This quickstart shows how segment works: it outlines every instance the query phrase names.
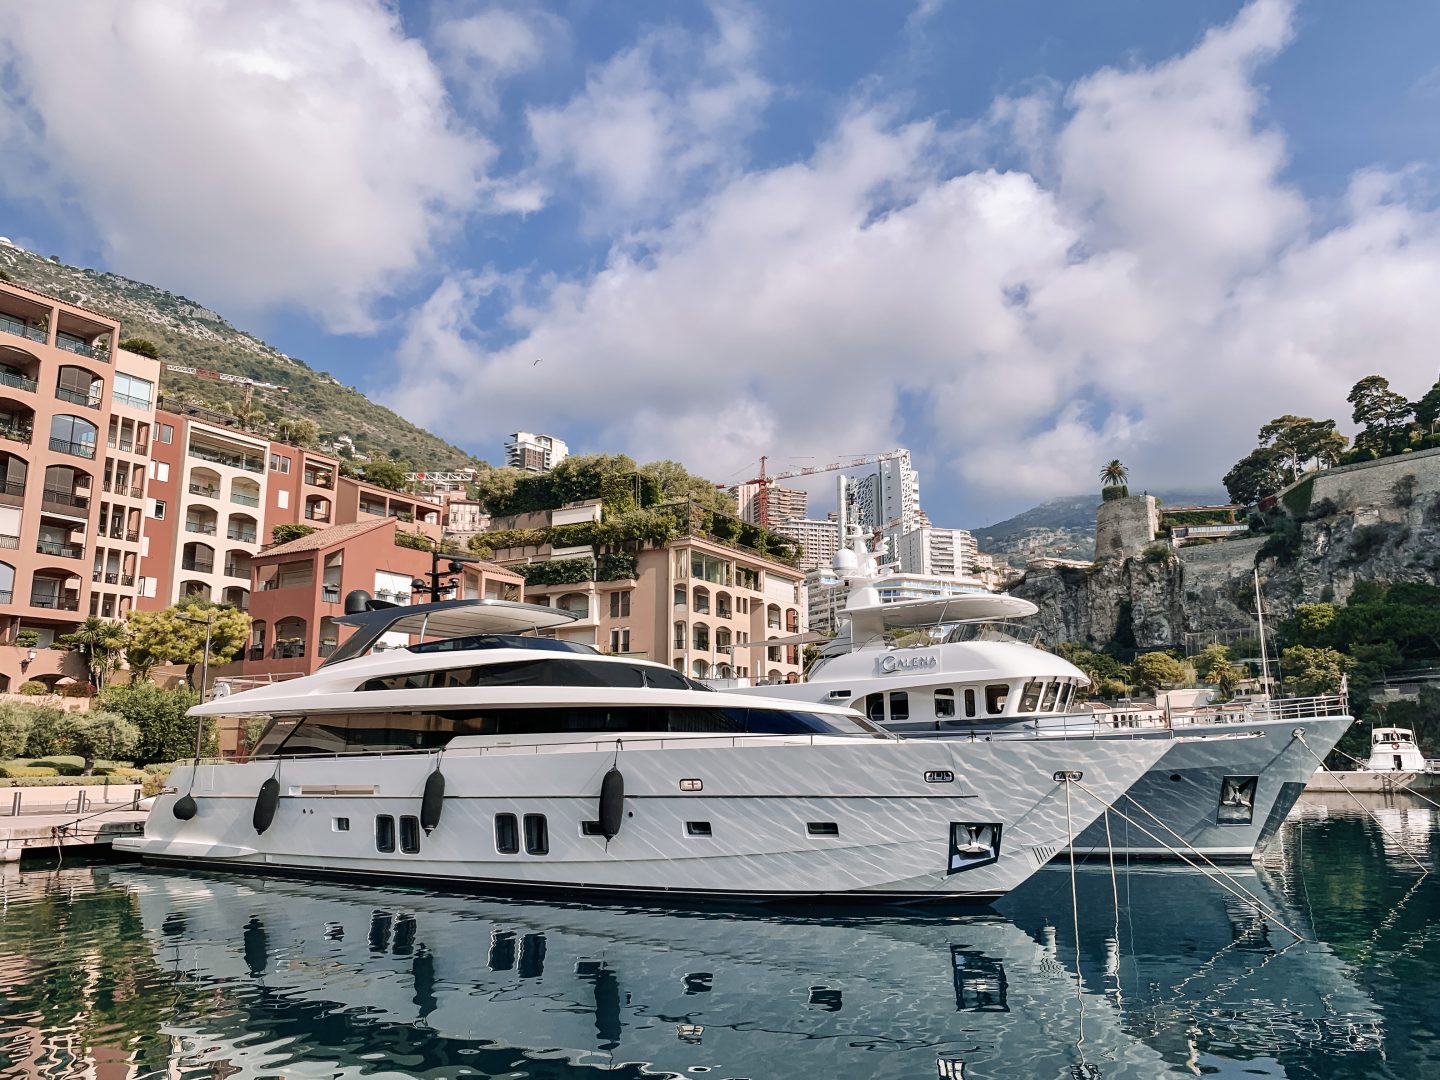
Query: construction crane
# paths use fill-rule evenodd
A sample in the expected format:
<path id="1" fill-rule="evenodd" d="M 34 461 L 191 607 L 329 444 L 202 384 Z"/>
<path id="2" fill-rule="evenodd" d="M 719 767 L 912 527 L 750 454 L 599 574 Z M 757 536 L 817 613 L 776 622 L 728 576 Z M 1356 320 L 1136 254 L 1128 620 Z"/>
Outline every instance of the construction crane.
<path id="1" fill-rule="evenodd" d="M 254 380 L 244 376 L 233 375 L 216 371 L 162 362 L 161 367 L 166 371 L 216 380 L 244 386 L 243 407 L 245 414 L 249 416 L 255 389 L 268 390 L 288 394 L 290 389 L 286 386 Z"/>
<path id="2" fill-rule="evenodd" d="M 763 527 L 769 527 L 769 487 L 777 481 L 792 478 L 845 470 L 896 459 L 905 455 L 907 451 L 898 450 L 889 452 L 846 459 L 824 465 L 804 467 L 766 475 L 767 456 L 761 456 L 758 476 L 743 483 L 756 485 L 756 522 Z"/>

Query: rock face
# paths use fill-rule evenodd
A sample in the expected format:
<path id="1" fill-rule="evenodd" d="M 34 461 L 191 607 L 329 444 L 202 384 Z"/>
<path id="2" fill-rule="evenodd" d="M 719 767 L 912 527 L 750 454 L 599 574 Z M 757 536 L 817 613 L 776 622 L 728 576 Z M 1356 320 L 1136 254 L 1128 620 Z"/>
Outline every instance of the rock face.
<path id="1" fill-rule="evenodd" d="M 1253 572 L 1258 568 L 1269 620 L 1285 620 L 1298 604 L 1334 600 L 1343 602 L 1359 580 L 1440 582 L 1440 449 L 1313 473 L 1277 496 L 1277 507 L 1285 512 L 1281 529 L 1276 534 L 1179 549 L 1162 561 L 1156 548 L 1136 557 L 1134 537 L 1124 545 L 1127 556 L 1105 559 L 1090 568 L 1050 567 L 1031 569 L 1012 592 L 1040 606 L 1035 621 L 1049 642 L 1078 641 L 1091 646 L 1149 649 L 1193 644 L 1217 631 L 1255 635 Z"/>

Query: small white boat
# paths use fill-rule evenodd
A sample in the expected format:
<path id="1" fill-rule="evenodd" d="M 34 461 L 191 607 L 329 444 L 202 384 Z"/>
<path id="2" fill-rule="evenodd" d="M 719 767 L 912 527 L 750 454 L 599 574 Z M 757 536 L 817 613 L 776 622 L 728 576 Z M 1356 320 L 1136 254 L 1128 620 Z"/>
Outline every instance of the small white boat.
<path id="1" fill-rule="evenodd" d="M 757 899 L 839 896 L 884 899 L 997 898 L 1028 878 L 1160 758 L 1168 746 L 1161 740 L 1014 741 L 899 740 L 847 708 L 717 693 L 658 663 L 600 655 L 585 645 L 515 634 L 522 627 L 545 629 L 572 617 L 549 608 L 476 600 L 357 612 L 338 620 L 358 629 L 315 674 L 199 705 L 190 714 L 270 720 L 250 761 L 180 767 L 149 817 L 144 836 L 116 846 L 149 860 L 210 865 L 267 874 L 300 873 L 570 895 L 578 891 Z M 362 656 L 368 646 L 399 634 L 421 643 Z M 1094 794 L 1066 790 L 1073 778 Z"/>
<path id="2" fill-rule="evenodd" d="M 1353 770 L 1318 769 L 1306 786 L 1306 790 L 1319 792 L 1338 791 L 1385 793 L 1408 791 L 1423 793 L 1440 792 L 1440 759 L 1426 759 L 1417 742 L 1413 730 L 1401 727 L 1381 727 L 1371 730 L 1371 756 L 1361 768 Z"/>

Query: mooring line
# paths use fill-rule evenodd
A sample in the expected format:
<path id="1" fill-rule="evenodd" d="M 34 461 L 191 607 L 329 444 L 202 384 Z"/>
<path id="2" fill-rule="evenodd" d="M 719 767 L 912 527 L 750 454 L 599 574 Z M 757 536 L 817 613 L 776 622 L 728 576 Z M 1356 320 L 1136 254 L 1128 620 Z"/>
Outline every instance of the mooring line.
<path id="1" fill-rule="evenodd" d="M 1131 820 L 1125 813 L 1111 806 L 1115 813 L 1134 826 L 1152 840 L 1191 867 L 1198 870 L 1222 888 L 1253 908 L 1299 940 L 1304 940 L 1304 936 L 1282 921 L 1273 909 L 1247 890 L 1227 874 L 1215 867 L 1216 874 L 1211 874 L 1211 868 L 1197 862 L 1152 833 L 1139 822 Z M 1104 800 L 1080 781 L 1073 781 L 1081 789 L 1103 806 L 1109 806 Z"/>
<path id="2" fill-rule="evenodd" d="M 1387 835 L 1391 836 L 1397 845 L 1420 869 L 1423 877 L 1431 871 L 1411 850 L 1405 842 L 1403 837 L 1394 833 L 1384 825 L 1370 807 L 1365 806 L 1344 782 L 1337 777 L 1336 781 L 1340 787 L 1361 810 Z M 1323 769 L 1323 761 L 1307 743 L 1303 730 L 1298 728 L 1292 733 L 1295 738 L 1317 762 Z M 1336 773 L 1329 774 L 1333 779 Z"/>

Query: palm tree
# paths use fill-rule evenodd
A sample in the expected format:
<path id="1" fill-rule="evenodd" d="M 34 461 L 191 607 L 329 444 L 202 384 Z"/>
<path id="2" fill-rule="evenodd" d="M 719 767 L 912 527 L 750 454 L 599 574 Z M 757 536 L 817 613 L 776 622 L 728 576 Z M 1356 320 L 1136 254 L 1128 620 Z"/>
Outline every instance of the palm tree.
<path id="1" fill-rule="evenodd" d="M 62 643 L 81 652 L 85 659 L 90 679 L 97 689 L 103 688 L 106 680 L 119 666 L 128 641 L 128 634 L 125 625 L 90 615 L 73 633 L 61 637 Z"/>
<path id="2" fill-rule="evenodd" d="M 1113 459 L 1101 469 L 1100 476 L 1105 487 L 1111 487 L 1124 486 L 1128 480 L 1128 469 L 1117 459 Z"/>

